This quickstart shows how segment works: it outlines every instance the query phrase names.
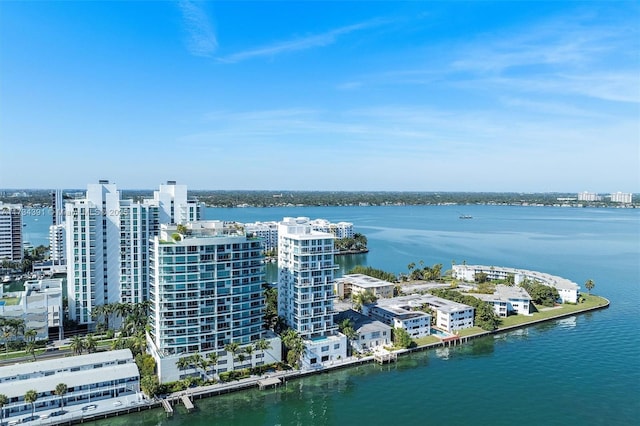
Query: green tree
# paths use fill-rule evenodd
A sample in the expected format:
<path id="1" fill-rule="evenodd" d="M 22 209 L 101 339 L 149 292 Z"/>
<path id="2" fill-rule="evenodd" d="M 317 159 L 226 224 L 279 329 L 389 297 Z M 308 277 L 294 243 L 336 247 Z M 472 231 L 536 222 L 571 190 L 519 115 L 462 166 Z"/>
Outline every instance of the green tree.
<path id="1" fill-rule="evenodd" d="M 84 341 L 83 346 L 87 351 L 88 353 L 92 353 L 96 351 L 97 345 L 97 341 L 93 335 L 89 334 L 85 337 Z"/>
<path id="2" fill-rule="evenodd" d="M 209 366 L 213 366 L 213 370 L 214 376 L 217 372 L 217 364 L 219 359 L 219 355 L 215 352 L 211 352 L 207 354 L 207 358 L 209 362 Z"/>
<path id="3" fill-rule="evenodd" d="M 150 398 L 151 398 L 157 394 L 160 388 L 160 385 L 157 376 L 153 375 L 148 375 L 150 376 L 145 376 L 141 378 L 140 385 L 142 391 Z"/>
<path id="4" fill-rule="evenodd" d="M 256 350 L 260 351 L 261 352 L 263 361 L 264 361 L 264 357 L 265 351 L 272 349 L 271 342 L 263 338 L 259 340 L 258 340 L 255 345 Z"/>
<path id="5" fill-rule="evenodd" d="M 251 344 L 250 344 L 244 348 L 244 352 L 247 356 L 249 359 L 252 368 L 254 366 L 253 363 L 253 354 L 255 351 L 255 347 Z"/>
<path id="6" fill-rule="evenodd" d="M 4 406 L 7 405 L 8 401 L 8 397 L 4 394 L 0 394 L 0 424 L 1 424 L 4 418 Z"/>
<path id="7" fill-rule="evenodd" d="M 286 358 L 288 364 L 296 368 L 299 368 L 301 356 L 303 355 L 305 349 L 304 342 L 302 338 L 295 330 L 291 329 L 287 329 L 282 335 L 282 341 L 285 346 L 287 350 Z"/>
<path id="8" fill-rule="evenodd" d="M 235 342 L 231 342 L 224 346 L 225 351 L 226 351 L 232 355 L 232 370 L 236 369 L 235 368 L 235 358 L 240 349 L 239 343 Z"/>
<path id="9" fill-rule="evenodd" d="M 361 311 L 363 305 L 374 303 L 377 301 L 377 297 L 375 295 L 372 291 L 367 289 L 363 292 L 358 293 L 352 296 L 352 301 L 354 306 L 354 310 Z"/>
<path id="10" fill-rule="evenodd" d="M 591 279 L 588 279 L 585 283 L 585 287 L 588 291 L 589 295 L 591 291 L 595 286 L 595 282 Z"/>
<path id="11" fill-rule="evenodd" d="M 71 339 L 70 346 L 76 356 L 77 355 L 81 355 L 84 349 L 84 341 L 80 336 L 76 335 Z"/>
<path id="12" fill-rule="evenodd" d="M 34 415 L 35 409 L 35 402 L 36 402 L 38 398 L 38 394 L 36 390 L 29 390 L 25 393 L 24 398 L 24 402 L 29 403 L 32 405 L 32 413 L 31 417 L 35 416 Z"/>
<path id="13" fill-rule="evenodd" d="M 67 385 L 64 383 L 59 383 L 58 385 L 57 383 L 55 390 L 54 389 L 54 394 L 60 397 L 60 408 L 64 408 L 64 401 L 63 396 L 67 393 L 68 389 Z"/>
<path id="14" fill-rule="evenodd" d="M 413 343 L 410 335 L 405 329 L 401 328 L 393 328 L 393 336 L 394 346 L 402 348 L 409 348 Z"/>

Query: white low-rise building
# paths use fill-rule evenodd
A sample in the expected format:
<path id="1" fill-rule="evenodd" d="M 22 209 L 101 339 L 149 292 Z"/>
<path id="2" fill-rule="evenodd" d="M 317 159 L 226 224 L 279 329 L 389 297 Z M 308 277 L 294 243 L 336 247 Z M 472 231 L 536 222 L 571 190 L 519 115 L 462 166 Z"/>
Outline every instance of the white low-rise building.
<path id="1" fill-rule="evenodd" d="M 35 330 L 37 334 L 35 340 L 49 340 L 49 330 L 55 330 L 54 339 L 60 339 L 62 335 L 63 305 L 63 298 L 62 279 L 45 279 L 41 280 L 31 280 L 24 283 L 25 291 L 11 294 L 18 298 L 18 302 L 12 305 L 0 304 L 0 316 L 5 318 L 20 319 L 24 321 L 25 331 L 30 330 Z M 4 343 L 3 339 L 0 335 L 0 342 Z"/>
<path id="2" fill-rule="evenodd" d="M 335 320 L 338 324 L 347 319 L 351 321 L 354 330 L 356 334 L 355 338 L 351 342 L 353 348 L 359 352 L 366 352 L 379 347 L 389 346 L 392 342 L 392 328 L 388 325 L 380 321 L 373 319 L 354 310 L 350 309 L 336 314 Z"/>
<path id="3" fill-rule="evenodd" d="M 530 315 L 531 298 L 524 288 L 516 286 L 497 285 L 493 294 L 479 294 L 473 293 L 472 295 L 477 298 L 486 302 L 490 303 L 493 307 L 496 314 L 501 317 L 506 317 L 511 314 L 515 314 Z"/>
<path id="4" fill-rule="evenodd" d="M 334 290 L 339 298 L 352 297 L 368 290 L 378 298 L 391 298 L 393 295 L 395 285 L 387 281 L 361 274 L 347 274 L 340 278 L 336 278 L 334 282 Z"/>
<path id="5" fill-rule="evenodd" d="M 385 323 L 395 328 L 403 328 L 413 338 L 418 338 L 430 335 L 431 315 L 420 311 L 414 311 L 407 307 L 398 305 L 368 305 L 362 309 L 369 316 Z"/>
<path id="6" fill-rule="evenodd" d="M 72 406 L 131 395 L 140 398 L 140 377 L 138 368 L 129 349 L 119 350 L 45 360 L 0 367 L 0 392 L 8 397 L 8 401 L 3 408 L 5 421 L 12 422 L 30 414 L 34 410 L 36 414 Z M 38 399 L 33 405 L 25 401 L 25 394 L 30 390 L 36 390 Z M 67 385 L 67 391 L 62 397 L 53 393 L 59 383 Z"/>
<path id="7" fill-rule="evenodd" d="M 329 365 L 334 361 L 338 361 L 346 357 L 347 340 L 346 336 L 337 332 L 333 334 L 304 340 L 305 351 L 302 357 L 302 369 L 309 369 L 320 368 L 324 365 Z"/>
<path id="8" fill-rule="evenodd" d="M 416 310 L 429 309 L 436 314 L 436 318 L 435 327 L 450 332 L 454 332 L 458 330 L 473 327 L 474 321 L 475 308 L 464 304 L 452 301 L 428 294 L 424 295 L 416 294 L 412 294 L 389 299 L 380 299 L 375 304 L 363 306 L 363 313 L 370 316 L 375 317 L 375 315 L 370 315 L 371 309 L 375 307 L 382 308 L 400 308 L 406 312 L 421 313 Z M 393 310 L 386 309 L 386 314 L 379 318 L 391 326 L 391 323 L 381 318 L 390 318 Z"/>
<path id="9" fill-rule="evenodd" d="M 478 265 L 453 265 L 452 270 L 452 274 L 453 278 L 465 281 L 471 282 L 475 281 L 476 275 L 480 273 L 486 274 L 489 280 L 504 279 L 511 275 L 514 277 L 514 283 L 517 285 L 525 279 L 532 280 L 542 284 L 556 288 L 562 303 L 577 303 L 580 289 L 579 285 L 567 279 L 540 272 L 513 268 Z"/>

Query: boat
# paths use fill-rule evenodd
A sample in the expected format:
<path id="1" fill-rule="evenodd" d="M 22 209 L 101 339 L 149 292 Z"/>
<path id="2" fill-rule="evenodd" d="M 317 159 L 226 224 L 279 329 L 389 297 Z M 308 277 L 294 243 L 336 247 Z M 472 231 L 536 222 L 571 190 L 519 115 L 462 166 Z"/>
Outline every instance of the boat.
<path id="1" fill-rule="evenodd" d="M 459 219 L 472 219 L 473 217 L 471 215 L 461 214 L 460 213 Z"/>

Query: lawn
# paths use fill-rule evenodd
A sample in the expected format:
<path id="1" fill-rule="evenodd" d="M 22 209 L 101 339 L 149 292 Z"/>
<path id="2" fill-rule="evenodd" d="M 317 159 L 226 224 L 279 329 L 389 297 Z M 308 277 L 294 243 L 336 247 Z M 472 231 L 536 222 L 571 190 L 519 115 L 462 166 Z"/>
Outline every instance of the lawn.
<path id="1" fill-rule="evenodd" d="M 563 304 L 551 309 L 541 306 L 535 306 L 539 311 L 530 316 L 520 315 L 515 315 L 505 318 L 501 318 L 501 323 L 499 328 L 504 328 L 536 321 L 539 320 L 563 316 L 571 313 L 583 311 L 588 309 L 606 305 L 607 301 L 603 298 L 593 295 L 589 295 L 583 294 L 582 297 L 586 300 L 582 303 L 574 304 Z"/>

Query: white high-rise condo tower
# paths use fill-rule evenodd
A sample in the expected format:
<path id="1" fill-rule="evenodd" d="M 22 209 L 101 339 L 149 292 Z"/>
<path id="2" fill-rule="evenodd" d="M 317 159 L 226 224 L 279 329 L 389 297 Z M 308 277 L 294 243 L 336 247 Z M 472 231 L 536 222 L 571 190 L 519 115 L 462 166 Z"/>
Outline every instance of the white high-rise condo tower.
<path id="1" fill-rule="evenodd" d="M 305 352 L 302 359 L 302 364 L 305 368 L 346 357 L 346 337 L 336 331 L 338 327 L 334 323 L 334 314 L 333 301 L 335 297 L 333 290 L 335 264 L 334 259 L 335 249 L 334 244 L 335 236 L 331 233 L 315 231 L 307 218 L 285 218 L 278 226 L 278 312 L 285 320 L 287 324 L 305 340 Z"/>

